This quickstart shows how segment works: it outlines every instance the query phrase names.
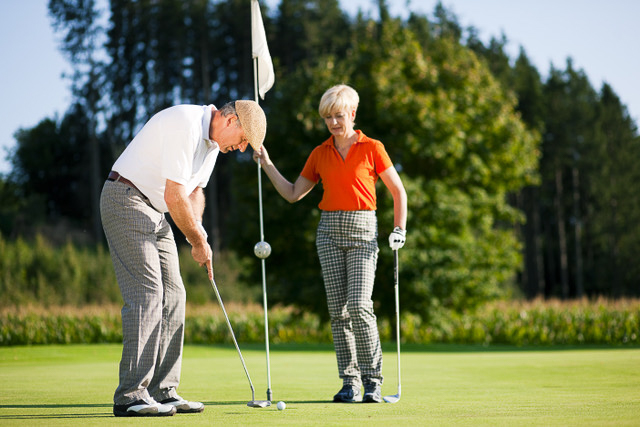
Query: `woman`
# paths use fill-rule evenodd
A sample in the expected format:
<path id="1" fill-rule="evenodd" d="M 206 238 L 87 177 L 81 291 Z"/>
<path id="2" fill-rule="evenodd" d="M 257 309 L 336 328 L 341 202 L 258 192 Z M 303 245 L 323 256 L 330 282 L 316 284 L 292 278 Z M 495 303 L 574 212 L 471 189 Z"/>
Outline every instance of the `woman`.
<path id="1" fill-rule="evenodd" d="M 354 130 L 355 120 L 359 97 L 354 89 L 345 85 L 337 85 L 327 90 L 321 98 L 319 112 L 332 136 L 312 151 L 300 175 L 293 184 L 281 175 L 272 162 L 264 146 L 253 153 L 254 160 L 261 161 L 265 172 L 282 197 L 292 203 L 302 199 L 322 179 L 324 192 L 319 207 L 322 212 L 317 231 L 316 242 L 326 292 L 339 373 L 344 385 L 334 397 L 334 402 L 381 402 L 382 366 L 382 354 L 379 335 L 371 297 L 373 289 L 378 252 L 375 184 L 379 176 L 390 191 L 394 201 L 394 229 L 389 238 L 391 248 L 397 250 L 404 245 L 407 213 L 406 193 L 400 178 L 381 142 L 368 138 L 359 130 Z M 364 398 L 359 390 L 364 384 Z"/>

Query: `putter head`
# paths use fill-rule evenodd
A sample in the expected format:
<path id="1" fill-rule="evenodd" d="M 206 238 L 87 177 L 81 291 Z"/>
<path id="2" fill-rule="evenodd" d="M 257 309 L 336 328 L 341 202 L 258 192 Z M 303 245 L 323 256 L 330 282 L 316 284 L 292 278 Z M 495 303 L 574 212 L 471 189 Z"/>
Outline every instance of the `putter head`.
<path id="1" fill-rule="evenodd" d="M 383 400 L 387 403 L 397 403 L 400 399 L 400 394 L 395 394 L 397 395 L 391 395 L 383 397 Z"/>
<path id="2" fill-rule="evenodd" d="M 249 402 L 248 401 L 247 406 L 257 408 L 262 408 L 267 407 L 271 405 L 271 402 L 267 400 L 253 400 Z"/>

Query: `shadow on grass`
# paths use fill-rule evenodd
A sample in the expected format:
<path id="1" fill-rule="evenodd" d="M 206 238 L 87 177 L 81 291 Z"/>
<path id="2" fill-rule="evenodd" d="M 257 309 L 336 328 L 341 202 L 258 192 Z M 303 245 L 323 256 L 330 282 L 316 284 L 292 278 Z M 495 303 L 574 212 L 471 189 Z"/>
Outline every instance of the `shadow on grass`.
<path id="1" fill-rule="evenodd" d="M 439 343 L 427 344 L 401 343 L 401 352 L 412 353 L 461 353 L 484 352 L 519 352 L 544 351 L 591 350 L 629 350 L 640 349 L 639 345 L 595 345 L 591 344 L 575 345 L 525 345 L 521 346 L 505 344 L 493 344 L 489 345 L 479 344 L 469 344 Z M 271 343 L 270 348 L 271 352 L 335 352 L 333 344 L 319 343 L 279 343 L 275 344 Z M 244 344 L 240 343 L 242 351 L 265 351 L 265 344 L 248 343 Z M 396 352 L 396 342 L 382 342 L 383 352 Z M 227 345 L 216 345 L 212 347 L 229 349 L 234 347 Z M 207 348 L 212 346 L 201 345 Z"/>
<path id="2" fill-rule="evenodd" d="M 236 406 L 234 405 L 247 406 L 248 401 L 227 401 L 225 402 L 202 402 L 207 406 Z M 309 404 L 328 403 L 332 402 L 329 400 L 298 400 L 300 401 L 287 400 L 286 403 L 289 404 L 293 403 L 300 404 Z M 275 407 L 277 402 L 273 401 L 271 407 Z M 257 409 L 262 409 L 260 408 L 254 408 Z"/>
<path id="3" fill-rule="evenodd" d="M 7 409 L 25 410 L 26 409 L 50 409 L 73 408 L 109 408 L 109 412 L 89 413 L 69 413 L 13 414 L 0 414 L 0 424 L 2 420 L 28 420 L 51 419 L 72 419 L 95 418 L 104 418 L 113 417 L 112 409 L 112 404 L 14 404 L 12 405 L 0 405 L 0 410 Z"/>
<path id="4" fill-rule="evenodd" d="M 632 345 L 623 346 L 621 345 L 558 345 L 525 345 L 521 346 L 502 344 L 482 345 L 484 344 L 401 344 L 401 352 L 438 353 L 461 353 L 484 352 L 533 352 L 574 351 L 583 350 L 587 351 L 596 350 L 637 350 L 640 346 Z M 396 350 L 396 344 L 387 342 L 382 344 L 383 351 L 390 352 Z"/>
<path id="5" fill-rule="evenodd" d="M 0 424 L 2 424 L 2 420 L 23 420 L 68 419 L 99 418 L 114 418 L 112 411 L 113 404 L 14 404 L 10 405 L 0 405 L 0 410 L 24 410 L 39 409 L 54 410 L 66 408 L 68 409 L 77 408 L 108 408 L 108 412 L 82 413 L 52 413 L 46 414 L 42 413 L 30 414 L 0 414 Z M 207 406 L 246 406 L 249 401 L 231 401 L 217 402 L 209 401 L 203 403 Z M 324 401 L 301 401 L 296 403 L 321 403 Z"/>

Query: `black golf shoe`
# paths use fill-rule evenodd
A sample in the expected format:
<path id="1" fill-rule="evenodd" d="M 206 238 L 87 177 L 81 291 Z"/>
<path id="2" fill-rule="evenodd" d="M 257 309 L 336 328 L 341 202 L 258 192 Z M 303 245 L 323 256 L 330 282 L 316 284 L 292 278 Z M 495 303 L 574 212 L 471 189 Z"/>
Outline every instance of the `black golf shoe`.
<path id="1" fill-rule="evenodd" d="M 356 386 L 352 385 L 344 385 L 340 391 L 333 397 L 333 402 L 345 403 L 349 403 L 360 402 L 362 399 L 360 388 Z"/>
<path id="2" fill-rule="evenodd" d="M 378 403 L 382 402 L 381 391 L 380 384 L 374 383 L 365 383 L 364 387 L 365 393 L 363 399 L 363 403 Z"/>

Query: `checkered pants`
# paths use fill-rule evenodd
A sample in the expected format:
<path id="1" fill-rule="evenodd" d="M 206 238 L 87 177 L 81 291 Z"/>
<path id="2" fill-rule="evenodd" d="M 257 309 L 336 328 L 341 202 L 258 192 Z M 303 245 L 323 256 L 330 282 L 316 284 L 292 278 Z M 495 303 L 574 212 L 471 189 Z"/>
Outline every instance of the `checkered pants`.
<path id="1" fill-rule="evenodd" d="M 164 215 L 152 208 L 147 198 L 135 189 L 121 182 L 105 181 L 100 200 L 101 217 L 117 279 L 124 302 L 122 310 L 123 350 L 119 370 L 119 384 L 114 395 L 114 404 L 126 404 L 151 397 L 160 400 L 177 396 L 176 389 L 179 383 L 184 332 L 186 293 L 180 276 L 177 250 L 171 228 Z"/>
<path id="2" fill-rule="evenodd" d="M 339 373 L 344 385 L 352 384 L 358 386 L 362 383 L 382 383 L 382 353 L 376 319 L 373 309 L 372 295 L 378 254 L 377 239 L 377 222 L 375 211 L 323 211 L 318 227 L 316 243 L 323 276 Z"/>

